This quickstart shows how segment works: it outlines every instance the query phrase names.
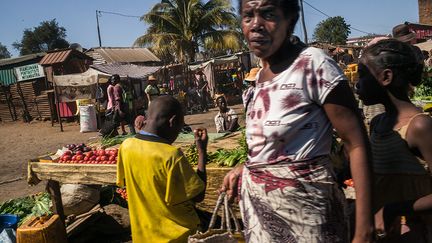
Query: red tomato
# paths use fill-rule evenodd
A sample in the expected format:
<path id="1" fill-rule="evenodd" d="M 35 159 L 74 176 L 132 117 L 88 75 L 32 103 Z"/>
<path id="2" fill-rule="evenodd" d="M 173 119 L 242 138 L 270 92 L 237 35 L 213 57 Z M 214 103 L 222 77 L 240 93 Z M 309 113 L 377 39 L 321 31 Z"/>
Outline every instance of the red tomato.
<path id="1" fill-rule="evenodd" d="M 84 153 L 85 155 L 89 157 L 93 156 L 93 152 L 91 151 Z"/>
<path id="2" fill-rule="evenodd" d="M 107 160 L 108 159 L 107 156 L 103 155 L 104 156 L 100 156 L 100 160 L 103 161 Z"/>
<path id="3" fill-rule="evenodd" d="M 95 161 L 97 157 L 98 156 L 94 155 L 91 157 L 92 158 L 90 159 Z"/>
<path id="4" fill-rule="evenodd" d="M 109 161 L 115 161 L 116 160 L 116 156 L 115 155 L 111 155 L 109 158 Z"/>
<path id="5" fill-rule="evenodd" d="M 81 151 L 76 151 L 76 155 L 83 155 L 83 152 Z"/>
<path id="6" fill-rule="evenodd" d="M 64 155 L 72 155 L 72 152 L 70 150 L 66 150 L 63 154 Z"/>
<path id="7" fill-rule="evenodd" d="M 67 161 L 64 162 L 66 163 L 71 163 L 72 161 L 71 160 L 67 160 Z"/>
<path id="8" fill-rule="evenodd" d="M 100 156 L 104 156 L 106 154 L 105 150 L 99 150 L 98 156 L 99 155 Z"/>
<path id="9" fill-rule="evenodd" d="M 84 156 L 82 155 L 77 155 L 76 158 L 77 161 L 83 160 Z"/>
<path id="10" fill-rule="evenodd" d="M 97 156 L 96 160 L 97 162 L 101 160 L 101 156 Z"/>
<path id="11" fill-rule="evenodd" d="M 91 158 L 87 156 L 82 159 L 85 161 L 89 161 L 90 159 Z"/>
<path id="12" fill-rule="evenodd" d="M 86 162 L 83 160 L 79 160 L 78 163 L 82 164 L 82 163 Z"/>
<path id="13" fill-rule="evenodd" d="M 76 155 L 72 156 L 71 160 L 75 161 L 76 159 Z"/>

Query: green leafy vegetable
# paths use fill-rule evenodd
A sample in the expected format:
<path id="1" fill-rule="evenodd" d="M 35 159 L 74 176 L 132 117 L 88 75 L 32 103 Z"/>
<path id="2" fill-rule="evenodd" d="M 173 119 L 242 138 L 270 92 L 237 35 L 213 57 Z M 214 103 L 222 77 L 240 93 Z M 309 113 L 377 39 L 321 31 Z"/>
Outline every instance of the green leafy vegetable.
<path id="1" fill-rule="evenodd" d="M 51 201 L 49 193 L 39 193 L 41 194 L 32 195 L 27 197 L 9 200 L 4 202 L 0 204 L 0 214 L 14 214 L 19 216 L 20 220 L 19 225 L 20 225 L 28 219 L 33 216 L 38 217 L 44 215 L 48 215 L 52 214 L 50 209 L 51 205 Z"/>

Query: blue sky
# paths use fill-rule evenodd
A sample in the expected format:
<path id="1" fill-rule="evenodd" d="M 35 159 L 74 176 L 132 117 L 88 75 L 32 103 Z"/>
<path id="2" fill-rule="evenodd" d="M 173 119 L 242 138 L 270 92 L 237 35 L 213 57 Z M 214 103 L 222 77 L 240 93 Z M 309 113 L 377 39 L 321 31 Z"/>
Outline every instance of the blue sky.
<path id="1" fill-rule="evenodd" d="M 80 43 L 84 48 L 98 47 L 98 42 L 96 26 L 96 10 L 120 13 L 135 16 L 140 16 L 149 11 L 152 6 L 161 0 L 71 0 L 67 1 L 61 0 L 40 0 L 36 1 L 24 0 L 1 0 L 0 7 L 1 11 L 0 18 L 0 42 L 5 45 L 14 57 L 18 56 L 18 51 L 12 48 L 12 43 L 21 40 L 24 29 L 38 26 L 40 22 L 55 18 L 60 26 L 66 27 L 67 39 L 70 43 Z M 345 18 L 348 24 L 355 28 L 369 33 L 386 34 L 391 33 L 392 26 L 408 21 L 418 23 L 418 0 L 305 0 L 309 4 L 330 16 L 341 16 Z M 101 31 L 102 45 L 114 47 L 121 46 L 131 46 L 136 38 L 145 32 L 146 26 L 135 17 L 125 17 L 103 13 L 99 19 Z M 316 26 L 321 21 L 328 17 L 305 4 L 304 8 L 306 25 L 309 37 L 311 37 Z M 353 30 L 350 37 L 358 37 L 364 35 L 364 33 Z M 303 32 L 298 23 L 295 33 L 302 38 Z M 236 6 L 236 0 L 233 0 L 234 6 Z"/>

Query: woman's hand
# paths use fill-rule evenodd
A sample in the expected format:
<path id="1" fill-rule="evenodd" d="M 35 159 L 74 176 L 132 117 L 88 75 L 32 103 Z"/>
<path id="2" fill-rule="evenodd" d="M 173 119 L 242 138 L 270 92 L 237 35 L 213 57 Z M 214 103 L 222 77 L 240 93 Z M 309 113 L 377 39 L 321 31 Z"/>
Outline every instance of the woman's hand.
<path id="1" fill-rule="evenodd" d="M 353 241 L 352 239 L 352 243 L 370 243 L 375 242 L 374 239 L 372 231 L 371 233 L 363 236 L 354 236 Z"/>
<path id="2" fill-rule="evenodd" d="M 219 192 L 226 192 L 228 196 L 228 198 L 231 202 L 238 194 L 238 181 L 243 171 L 244 164 L 243 166 L 243 164 L 236 167 L 229 172 L 227 174 L 224 178 L 222 187 L 219 190 Z"/>

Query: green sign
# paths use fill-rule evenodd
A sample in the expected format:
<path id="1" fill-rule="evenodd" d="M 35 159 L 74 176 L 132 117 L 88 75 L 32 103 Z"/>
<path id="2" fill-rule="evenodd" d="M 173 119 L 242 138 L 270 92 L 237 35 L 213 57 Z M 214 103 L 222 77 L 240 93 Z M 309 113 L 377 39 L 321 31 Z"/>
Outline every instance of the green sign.
<path id="1" fill-rule="evenodd" d="M 31 65 L 27 65 L 15 68 L 15 71 L 17 78 L 18 81 L 21 81 L 33 79 L 42 77 L 46 76 L 44 74 L 43 67 L 38 64 L 29 64 Z"/>

